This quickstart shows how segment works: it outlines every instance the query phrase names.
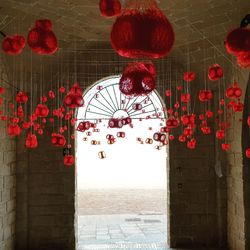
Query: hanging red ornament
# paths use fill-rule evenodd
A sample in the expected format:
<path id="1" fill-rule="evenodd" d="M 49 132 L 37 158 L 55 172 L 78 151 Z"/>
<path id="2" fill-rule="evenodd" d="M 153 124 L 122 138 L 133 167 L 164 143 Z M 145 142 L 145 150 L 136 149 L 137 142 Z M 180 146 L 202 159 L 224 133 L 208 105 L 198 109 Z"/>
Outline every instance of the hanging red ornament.
<path id="1" fill-rule="evenodd" d="M 242 52 L 237 55 L 237 62 L 240 67 L 245 68 L 250 68 L 250 51 L 248 52 Z"/>
<path id="2" fill-rule="evenodd" d="M 28 101 L 28 97 L 26 93 L 23 91 L 19 91 L 16 96 L 16 102 L 19 103 L 26 103 Z"/>
<path id="3" fill-rule="evenodd" d="M 165 95 L 168 97 L 170 97 L 172 94 L 171 90 L 167 89 L 165 92 Z"/>
<path id="4" fill-rule="evenodd" d="M 208 78 L 212 81 L 216 81 L 223 77 L 224 74 L 223 71 L 222 67 L 218 64 L 214 64 L 210 66 L 208 70 Z"/>
<path id="5" fill-rule="evenodd" d="M 184 135 L 180 135 L 178 139 L 179 141 L 183 143 L 184 142 L 186 142 L 186 136 Z"/>
<path id="6" fill-rule="evenodd" d="M 241 97 L 242 93 L 242 89 L 239 86 L 237 82 L 234 82 L 226 91 L 226 97 L 229 98 L 237 98 Z"/>
<path id="7" fill-rule="evenodd" d="M 6 53 L 12 55 L 17 55 L 22 53 L 22 51 L 25 46 L 25 38 L 23 36 L 19 35 L 15 35 L 11 36 L 7 36 L 3 39 L 2 44 L 2 50 Z"/>
<path id="8" fill-rule="evenodd" d="M 51 141 L 52 145 L 58 147 L 62 147 L 66 144 L 66 140 L 64 136 L 60 134 L 54 133 L 52 133 L 51 137 Z"/>
<path id="9" fill-rule="evenodd" d="M 25 117 L 24 116 L 24 111 L 22 106 L 20 105 L 17 110 L 17 116 L 21 118 Z"/>
<path id="10" fill-rule="evenodd" d="M 213 112 L 211 110 L 207 110 L 206 113 L 206 117 L 208 118 L 212 118 L 213 116 Z"/>
<path id="11" fill-rule="evenodd" d="M 122 124 L 125 125 L 130 125 L 132 123 L 132 119 L 129 117 L 124 118 L 122 120 Z"/>
<path id="12" fill-rule="evenodd" d="M 84 132 L 90 128 L 90 122 L 88 121 L 84 122 L 80 122 L 77 127 L 76 130 L 80 132 Z"/>
<path id="13" fill-rule="evenodd" d="M 222 150 L 226 151 L 230 150 L 231 147 L 230 144 L 226 143 L 224 143 L 221 145 L 222 149 Z"/>
<path id="14" fill-rule="evenodd" d="M 25 140 L 25 144 L 26 148 L 28 148 L 33 149 L 38 147 L 38 143 L 36 135 L 29 132 L 27 135 L 27 136 Z"/>
<path id="15" fill-rule="evenodd" d="M 211 128 L 207 126 L 202 126 L 201 129 L 202 133 L 206 135 L 211 134 Z"/>
<path id="16" fill-rule="evenodd" d="M 110 119 L 108 124 L 110 128 L 122 128 L 123 126 L 123 121 L 120 119 L 110 118 L 112 119 Z"/>
<path id="17" fill-rule="evenodd" d="M 189 72 L 184 72 L 183 79 L 183 80 L 187 82 L 191 82 L 191 81 L 195 80 L 196 76 L 196 73 L 191 71 L 190 72 L 188 71 Z"/>
<path id="18" fill-rule="evenodd" d="M 136 63 L 131 63 L 124 69 L 123 74 L 120 80 L 119 85 L 120 90 L 123 94 L 128 95 L 133 95 L 137 96 L 142 95 L 146 95 L 153 91 L 155 88 L 156 83 L 155 74 L 152 74 L 152 69 L 150 68 L 154 68 L 154 65 L 148 63 L 146 64 L 142 62 L 134 62 Z M 155 68 L 154 71 L 155 73 Z"/>
<path id="19" fill-rule="evenodd" d="M 132 0 L 134 1 L 129 1 L 122 14 L 118 17 L 113 25 L 111 33 L 111 43 L 113 48 L 119 55 L 130 58 L 158 58 L 166 56 L 171 51 L 175 38 L 174 32 L 172 26 L 166 17 L 161 11 L 154 0 Z"/>
<path id="20" fill-rule="evenodd" d="M 64 98 L 63 102 L 66 107 L 75 108 L 82 107 L 84 105 L 83 94 L 82 90 L 81 89 L 79 84 L 78 83 L 74 83 L 70 90 Z"/>
<path id="21" fill-rule="evenodd" d="M 72 155 L 65 155 L 64 158 L 64 165 L 66 166 L 70 166 L 74 165 L 75 159 L 74 161 L 74 156 Z"/>
<path id="22" fill-rule="evenodd" d="M 54 91 L 50 90 L 48 95 L 50 99 L 54 99 L 55 98 L 55 94 Z"/>
<path id="23" fill-rule="evenodd" d="M 184 128 L 183 132 L 184 136 L 187 136 L 185 137 L 190 138 L 193 134 L 193 129 L 191 127 L 188 127 Z"/>
<path id="24" fill-rule="evenodd" d="M 188 93 L 184 93 L 182 94 L 181 95 L 181 101 L 182 103 L 186 103 L 190 102 L 191 98 L 190 94 Z"/>
<path id="25" fill-rule="evenodd" d="M 191 149 L 195 149 L 196 147 L 196 143 L 197 143 L 196 139 L 192 138 L 191 140 L 187 142 L 187 148 Z"/>
<path id="26" fill-rule="evenodd" d="M 225 139 L 225 131 L 223 130 L 219 130 L 217 131 L 216 132 L 216 138 L 219 140 L 223 139 L 224 137 Z"/>
<path id="27" fill-rule="evenodd" d="M 249 114 L 247 121 L 248 126 L 250 126 L 250 116 Z"/>
<path id="28" fill-rule="evenodd" d="M 36 108 L 35 109 L 35 113 L 37 117 L 47 117 L 49 113 L 49 107 L 48 109 L 47 105 L 43 104 L 38 104 Z"/>
<path id="29" fill-rule="evenodd" d="M 99 8 L 102 16 L 107 17 L 112 17 L 117 16 L 121 14 L 121 4 L 119 0 L 100 0 L 99 4 Z"/>
<path id="30" fill-rule="evenodd" d="M 66 90 L 64 86 L 61 86 L 59 89 L 60 94 L 61 93 L 65 93 Z"/>
<path id="31" fill-rule="evenodd" d="M 249 158 L 250 158 L 250 148 L 247 148 L 246 151 L 246 157 Z"/>
<path id="32" fill-rule="evenodd" d="M 158 142 L 164 142 L 166 139 L 166 134 L 162 133 L 157 133 L 159 132 L 155 133 L 153 136 L 153 139 Z"/>
<path id="33" fill-rule="evenodd" d="M 233 106 L 234 113 L 235 112 L 243 112 L 244 108 L 244 104 L 243 104 L 239 102 Z"/>
<path id="34" fill-rule="evenodd" d="M 4 87 L 0 87 L 0 94 L 3 94 L 5 92 L 5 88 Z"/>
<path id="35" fill-rule="evenodd" d="M 7 127 L 7 134 L 12 137 L 15 137 L 20 135 L 21 133 L 21 129 L 19 125 L 17 124 L 9 124 Z"/>
<path id="36" fill-rule="evenodd" d="M 211 90 L 200 90 L 199 95 L 199 99 L 201 102 L 205 102 L 211 100 L 213 98 L 213 94 Z"/>
<path id="37" fill-rule="evenodd" d="M 195 120 L 196 116 L 195 114 L 188 114 L 190 115 L 185 115 L 181 116 L 181 122 L 184 123 L 182 124 L 186 126 L 188 125 L 193 126 L 195 124 Z"/>
<path id="38" fill-rule="evenodd" d="M 49 55 L 54 54 L 57 50 L 58 48 L 57 39 L 53 31 L 52 30 L 52 24 L 50 20 L 38 20 L 33 28 L 29 31 L 27 40 L 28 44 L 33 51 L 34 52 L 41 55 Z"/>
<path id="39" fill-rule="evenodd" d="M 169 134 L 169 140 L 172 141 L 175 139 L 175 136 L 171 134 L 170 136 Z"/>
<path id="40" fill-rule="evenodd" d="M 166 127 L 170 129 L 175 128 L 177 128 L 179 125 L 179 120 L 174 117 L 169 117 L 166 122 Z"/>
<path id="41" fill-rule="evenodd" d="M 225 43 L 228 53 L 232 54 L 237 55 L 241 52 L 250 52 L 250 30 L 246 28 L 237 28 L 233 30 L 227 35 Z"/>
<path id="42" fill-rule="evenodd" d="M 30 122 L 23 122 L 22 127 L 24 129 L 29 129 L 31 125 Z"/>

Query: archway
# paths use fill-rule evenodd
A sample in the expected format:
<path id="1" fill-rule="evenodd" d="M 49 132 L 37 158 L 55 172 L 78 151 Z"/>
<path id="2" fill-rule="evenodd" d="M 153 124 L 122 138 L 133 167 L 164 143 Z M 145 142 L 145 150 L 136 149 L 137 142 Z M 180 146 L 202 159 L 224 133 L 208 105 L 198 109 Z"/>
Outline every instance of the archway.
<path id="1" fill-rule="evenodd" d="M 167 160 L 167 149 L 164 143 L 155 142 L 152 138 L 155 132 L 159 132 L 161 127 L 164 127 L 165 116 L 164 107 L 156 91 L 147 96 L 128 98 L 119 91 L 119 82 L 120 76 L 112 76 L 101 80 L 90 87 L 84 94 L 85 106 L 78 111 L 78 126 L 87 122 L 91 124 L 89 129 L 77 133 L 76 154 L 77 159 L 78 221 L 78 250 L 87 249 L 99 246 L 103 249 L 121 249 L 135 246 L 139 249 L 152 249 L 158 246 L 165 247 L 167 239 L 167 176 L 166 170 Z M 118 128 L 111 128 L 110 119 L 116 119 L 124 122 L 115 124 Z M 131 118 L 131 123 L 127 118 Z"/>

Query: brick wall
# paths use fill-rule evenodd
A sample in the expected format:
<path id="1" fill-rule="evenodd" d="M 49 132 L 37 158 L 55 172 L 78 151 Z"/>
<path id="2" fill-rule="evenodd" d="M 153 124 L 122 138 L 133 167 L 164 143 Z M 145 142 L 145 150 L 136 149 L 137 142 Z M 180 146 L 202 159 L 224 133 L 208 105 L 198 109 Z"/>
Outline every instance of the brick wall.
<path id="1" fill-rule="evenodd" d="M 6 122 L 0 121 L 0 250 L 10 250 L 14 249 L 15 231 L 16 202 L 15 200 L 16 194 L 16 143 L 15 139 L 10 139 L 6 134 Z M 11 100 L 13 89 L 6 84 L 8 81 L 3 64 L 3 59 L 0 55 L 0 73 L 1 77 L 0 86 L 5 87 L 6 91 L 3 98 L 3 105 L 1 105 L 0 110 L 4 111 L 7 110 L 7 105 Z"/>

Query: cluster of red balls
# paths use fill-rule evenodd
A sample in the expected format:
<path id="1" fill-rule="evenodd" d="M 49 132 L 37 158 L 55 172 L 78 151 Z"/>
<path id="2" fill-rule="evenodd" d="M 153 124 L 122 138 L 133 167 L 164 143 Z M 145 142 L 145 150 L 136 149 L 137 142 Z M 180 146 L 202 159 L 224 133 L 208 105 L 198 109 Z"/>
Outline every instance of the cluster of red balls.
<path id="1" fill-rule="evenodd" d="M 34 52 L 41 55 L 49 55 L 53 54 L 57 51 L 58 47 L 58 44 L 56 36 L 52 30 L 52 23 L 49 19 L 45 19 L 43 20 L 37 20 L 34 27 L 29 31 L 27 39 L 27 42 L 29 46 L 32 50 Z M 6 53 L 10 55 L 17 55 L 21 54 L 26 44 L 26 42 L 25 37 L 21 35 L 16 34 L 14 35 L 5 37 L 2 42 L 2 50 Z"/>
<path id="2" fill-rule="evenodd" d="M 70 90 L 69 91 L 64 98 L 63 102 L 66 107 L 74 108 L 78 108 L 83 106 L 84 104 L 83 93 L 78 83 L 74 83 Z"/>

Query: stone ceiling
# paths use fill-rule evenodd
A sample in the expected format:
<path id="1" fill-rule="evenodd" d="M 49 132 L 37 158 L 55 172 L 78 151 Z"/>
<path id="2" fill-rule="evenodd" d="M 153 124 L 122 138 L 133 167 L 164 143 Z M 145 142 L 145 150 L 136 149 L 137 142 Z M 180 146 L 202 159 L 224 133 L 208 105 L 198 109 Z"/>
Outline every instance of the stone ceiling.
<path id="1" fill-rule="evenodd" d="M 186 65 L 188 60 L 195 67 L 200 67 L 202 60 L 215 57 L 219 60 L 223 60 L 223 64 L 230 62 L 231 58 L 225 53 L 224 43 L 224 39 L 228 31 L 233 28 L 238 26 L 243 17 L 250 12 L 250 0 L 159 0 L 159 5 L 173 25 L 176 35 L 176 42 L 173 50 L 170 56 L 175 58 L 175 60 Z M 60 46 L 62 51 L 73 49 L 75 45 L 80 50 L 87 50 L 91 48 L 101 49 L 102 44 L 110 50 L 109 40 L 109 36 L 112 23 L 115 19 L 106 19 L 100 16 L 98 5 L 99 0 L 1 0 L 0 5 L 0 30 L 7 34 L 18 33 L 27 34 L 29 29 L 32 27 L 36 19 L 47 18 L 51 19 L 54 25 L 54 29 L 60 42 Z"/>

